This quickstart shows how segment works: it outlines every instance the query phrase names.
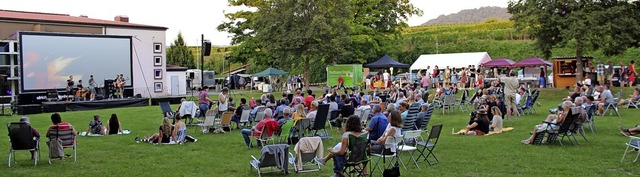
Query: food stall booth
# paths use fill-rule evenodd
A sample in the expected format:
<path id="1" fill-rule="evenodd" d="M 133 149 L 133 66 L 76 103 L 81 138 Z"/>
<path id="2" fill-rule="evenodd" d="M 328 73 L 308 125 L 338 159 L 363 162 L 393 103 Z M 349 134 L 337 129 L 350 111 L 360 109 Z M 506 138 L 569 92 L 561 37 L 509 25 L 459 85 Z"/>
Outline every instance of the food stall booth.
<path id="1" fill-rule="evenodd" d="M 574 56 L 570 57 L 554 57 L 553 66 L 553 82 L 555 88 L 561 88 L 570 87 L 574 85 L 578 82 L 576 74 L 577 66 L 577 57 Z M 591 75 L 593 66 L 593 56 L 583 56 L 582 61 L 584 70 L 583 77 L 587 75 Z"/>

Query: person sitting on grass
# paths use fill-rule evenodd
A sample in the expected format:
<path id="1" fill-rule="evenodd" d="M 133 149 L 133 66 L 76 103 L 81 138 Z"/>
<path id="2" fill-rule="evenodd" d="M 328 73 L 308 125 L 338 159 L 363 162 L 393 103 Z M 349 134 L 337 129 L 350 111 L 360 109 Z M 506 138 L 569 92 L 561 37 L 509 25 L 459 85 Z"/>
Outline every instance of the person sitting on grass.
<path id="1" fill-rule="evenodd" d="M 278 122 L 272 119 L 273 114 L 272 109 L 268 108 L 264 110 L 265 118 L 256 124 L 257 125 L 251 128 L 253 129 L 243 129 L 242 128 L 241 133 L 248 148 L 252 147 L 250 136 L 256 137 L 260 137 L 262 133 L 267 133 L 270 137 L 273 133 L 274 132 L 278 132 Z M 257 145 L 261 147 L 261 142 L 257 140 Z M 263 128 L 265 131 L 267 132 L 263 132 Z"/>
<path id="2" fill-rule="evenodd" d="M 37 143 L 41 136 L 39 132 L 35 129 L 32 126 L 31 128 L 31 132 L 33 137 L 34 143 L 38 144 Z M 31 125 L 28 117 L 23 117 L 19 119 L 19 122 L 28 124 L 30 127 Z M 35 159 L 34 155 L 34 151 L 30 151 L 32 160 Z"/>
<path id="3" fill-rule="evenodd" d="M 559 111 L 555 114 L 550 114 L 545 121 L 545 123 L 540 124 L 536 125 L 534 129 L 529 138 L 521 141 L 524 144 L 532 144 L 534 139 L 538 133 L 544 133 L 547 131 L 557 131 L 559 127 L 568 115 L 569 111 L 569 110 L 573 105 L 573 103 L 569 101 L 565 101 L 561 104 L 562 110 L 563 111 Z"/>
<path id="4" fill-rule="evenodd" d="M 116 114 L 112 114 L 107 124 L 107 131 L 109 135 L 117 134 L 122 132 L 121 126 L 120 125 L 120 120 L 119 122 L 118 117 Z"/>
<path id="5" fill-rule="evenodd" d="M 493 131 L 498 132 L 502 132 L 503 127 L 503 123 L 502 112 L 497 106 L 495 106 L 491 108 L 492 115 L 493 113 L 492 123 L 490 126 L 490 130 Z"/>
<path id="6" fill-rule="evenodd" d="M 100 120 L 100 116 L 96 114 L 96 115 L 93 116 L 93 121 L 90 122 L 86 132 L 88 133 L 84 135 L 86 136 L 90 133 L 91 134 L 102 135 L 106 135 L 105 127 L 104 127 L 102 122 Z"/>
<path id="7" fill-rule="evenodd" d="M 346 162 L 346 157 L 345 155 L 348 148 L 349 138 L 350 135 L 356 136 L 360 136 L 363 132 L 362 131 L 362 127 L 360 119 L 357 115 L 352 115 L 347 118 L 346 123 L 345 131 L 342 135 L 341 141 L 332 148 L 328 148 L 327 151 L 330 153 L 322 159 L 318 158 L 315 159 L 316 162 L 324 166 L 328 160 L 333 159 L 334 165 L 334 169 L 335 176 L 343 176 L 342 171 Z M 366 174 L 366 167 L 363 172 Z"/>
<path id="8" fill-rule="evenodd" d="M 170 122 L 169 118 L 165 117 L 163 120 L 163 123 L 159 126 L 158 133 L 155 133 L 151 136 L 147 136 L 142 140 L 153 144 L 157 144 L 170 143 L 172 139 L 175 139 L 176 135 L 174 131 L 172 130 L 174 129 Z"/>
<path id="9" fill-rule="evenodd" d="M 172 133 L 174 135 L 173 140 L 178 143 L 182 143 L 184 142 L 187 135 L 187 129 L 185 123 L 182 121 L 180 116 L 178 115 L 177 114 L 174 118 L 175 122 L 173 126 Z"/>
<path id="10" fill-rule="evenodd" d="M 618 107 L 626 106 L 632 102 L 638 102 L 639 99 L 640 101 L 640 88 L 635 88 L 634 90 L 634 94 L 632 95 L 627 99 L 621 99 L 618 104 Z"/>
<path id="11" fill-rule="evenodd" d="M 464 128 L 463 135 L 475 135 L 479 136 L 487 134 L 489 132 L 490 122 L 487 116 L 487 112 L 488 111 L 480 109 L 482 110 L 477 111 L 476 115 L 473 121 L 473 122 Z"/>

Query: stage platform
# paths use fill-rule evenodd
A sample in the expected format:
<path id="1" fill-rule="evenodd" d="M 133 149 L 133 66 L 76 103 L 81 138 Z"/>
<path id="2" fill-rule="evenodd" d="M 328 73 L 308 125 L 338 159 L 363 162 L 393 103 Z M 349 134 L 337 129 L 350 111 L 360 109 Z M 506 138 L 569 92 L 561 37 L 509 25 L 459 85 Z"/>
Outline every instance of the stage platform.
<path id="1" fill-rule="evenodd" d="M 42 107 L 44 112 L 58 112 L 71 111 L 90 110 L 103 109 L 125 107 L 130 107 L 149 106 L 149 98 L 127 98 L 125 99 L 108 99 L 104 100 L 84 101 L 64 102 L 66 101 L 50 102 L 42 102 Z"/>
<path id="2" fill-rule="evenodd" d="M 17 105 L 17 110 L 18 114 L 23 115 L 28 114 L 49 113 L 58 112 L 75 111 L 88 110 L 107 109 L 111 108 L 132 107 L 136 107 L 154 105 L 159 105 L 160 102 L 168 102 L 171 104 L 179 104 L 181 99 L 186 98 L 185 96 L 172 96 L 168 97 L 144 98 L 109 99 L 89 101 L 77 101 L 71 102 L 61 101 L 51 102 L 45 101 L 40 104 Z"/>

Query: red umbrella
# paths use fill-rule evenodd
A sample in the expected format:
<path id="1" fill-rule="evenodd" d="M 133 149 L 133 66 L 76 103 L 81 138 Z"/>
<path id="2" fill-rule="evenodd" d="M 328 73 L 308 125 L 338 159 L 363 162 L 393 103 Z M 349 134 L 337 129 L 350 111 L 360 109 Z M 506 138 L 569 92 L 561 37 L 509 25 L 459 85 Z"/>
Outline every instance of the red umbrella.
<path id="1" fill-rule="evenodd" d="M 492 60 L 482 64 L 482 66 L 490 68 L 497 67 L 506 67 L 511 68 L 516 62 L 513 61 L 509 59 L 503 58 L 498 59 Z"/>
<path id="2" fill-rule="evenodd" d="M 516 67 L 532 67 L 545 66 L 549 66 L 553 65 L 549 62 L 543 59 L 536 57 L 530 57 L 532 58 L 528 58 L 514 64 L 513 66 Z"/>

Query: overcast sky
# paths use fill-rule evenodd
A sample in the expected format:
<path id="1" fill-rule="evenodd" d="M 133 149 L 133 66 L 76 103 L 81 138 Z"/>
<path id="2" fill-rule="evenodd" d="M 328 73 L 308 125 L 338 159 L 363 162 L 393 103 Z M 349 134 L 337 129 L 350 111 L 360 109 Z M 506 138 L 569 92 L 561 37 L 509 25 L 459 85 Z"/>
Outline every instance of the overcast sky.
<path id="1" fill-rule="evenodd" d="M 226 20 L 224 17 L 224 12 L 234 12 L 243 8 L 227 7 L 227 0 L 191 0 L 169 1 L 113 0 L 104 1 L 78 0 L 0 0 L 0 9 L 68 14 L 73 16 L 86 15 L 92 18 L 107 20 L 111 20 L 118 15 L 127 15 L 132 23 L 169 27 L 166 34 L 168 45 L 172 42 L 180 31 L 182 32 L 188 45 L 199 45 L 200 35 L 204 34 L 206 39 L 211 40 L 214 45 L 229 45 L 230 38 L 228 33 L 220 32 L 216 30 L 217 25 Z M 484 6 L 493 6 L 506 7 L 509 0 L 411 0 L 412 4 L 424 11 L 424 15 L 420 17 L 411 17 L 408 21 L 410 26 L 419 25 L 442 14 L 448 14 L 455 13 L 461 10 L 466 9 L 478 8 Z"/>

